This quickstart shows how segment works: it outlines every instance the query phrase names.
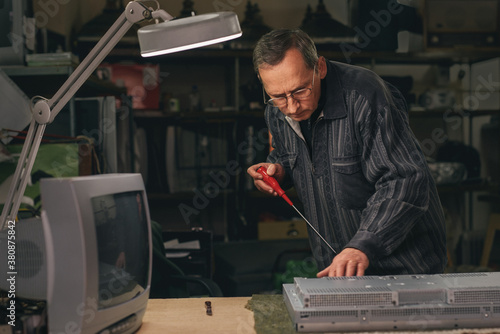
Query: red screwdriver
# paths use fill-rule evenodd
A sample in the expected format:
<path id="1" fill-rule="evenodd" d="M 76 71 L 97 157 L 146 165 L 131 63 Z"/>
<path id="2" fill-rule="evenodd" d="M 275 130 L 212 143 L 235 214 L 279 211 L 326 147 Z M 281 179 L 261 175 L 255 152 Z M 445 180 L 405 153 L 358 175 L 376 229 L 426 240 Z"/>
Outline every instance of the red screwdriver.
<path id="1" fill-rule="evenodd" d="M 336 254 L 337 253 L 333 248 L 323 237 L 312 225 L 304 216 L 294 205 L 285 193 L 285 192 L 280 186 L 276 179 L 271 176 L 267 175 L 267 168 L 261 165 L 257 170 L 263 177 L 263 181 L 271 187 L 276 191 L 278 195 L 284 199 L 288 204 L 294 208 L 297 213 L 301 216 L 308 225 L 325 244 Z"/>

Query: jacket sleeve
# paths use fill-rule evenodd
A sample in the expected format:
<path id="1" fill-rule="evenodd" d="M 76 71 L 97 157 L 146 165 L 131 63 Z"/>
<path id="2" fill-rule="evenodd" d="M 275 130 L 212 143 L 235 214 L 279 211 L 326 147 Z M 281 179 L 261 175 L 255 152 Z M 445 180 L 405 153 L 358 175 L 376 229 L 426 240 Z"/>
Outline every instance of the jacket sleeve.
<path id="1" fill-rule="evenodd" d="M 276 145 L 276 139 L 279 139 L 280 133 L 280 126 L 284 126 L 284 122 L 279 122 L 277 117 L 271 117 L 272 115 L 278 113 L 277 108 L 273 108 L 267 105 L 265 113 L 265 117 L 266 123 L 270 132 L 272 136 L 272 140 L 271 145 L 273 149 L 269 154 L 266 160 L 266 162 L 279 164 L 283 166 L 285 171 L 285 176 L 284 180 L 279 184 L 285 191 L 293 186 L 293 181 L 291 176 L 292 174 L 290 166 L 289 159 L 284 159 L 284 155 Z M 282 124 L 276 125 L 277 122 Z"/>
<path id="2" fill-rule="evenodd" d="M 406 105 L 397 91 L 383 97 L 368 98 L 353 92 L 356 103 L 352 106 L 356 131 L 362 150 L 363 169 L 365 176 L 375 187 L 375 193 L 368 199 L 366 208 L 362 212 L 360 227 L 355 235 L 346 246 L 359 249 L 372 258 L 382 257 L 391 254 L 406 238 L 419 217 L 425 213 L 428 207 L 429 199 L 429 187 L 434 186 L 433 180 L 420 147 L 409 126 Z"/>

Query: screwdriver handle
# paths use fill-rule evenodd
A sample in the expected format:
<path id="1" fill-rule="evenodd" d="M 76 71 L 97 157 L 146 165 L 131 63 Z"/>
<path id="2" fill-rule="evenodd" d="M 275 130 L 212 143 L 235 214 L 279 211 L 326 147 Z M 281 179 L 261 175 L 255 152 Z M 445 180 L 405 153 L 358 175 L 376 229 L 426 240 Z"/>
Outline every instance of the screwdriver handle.
<path id="1" fill-rule="evenodd" d="M 272 187 L 274 191 L 276 191 L 278 195 L 284 199 L 290 206 L 294 206 L 292 202 L 285 193 L 285 192 L 280 186 L 276 179 L 271 176 L 270 177 L 267 173 L 267 168 L 263 166 L 260 166 L 257 170 L 257 172 L 261 174 L 263 177 L 263 181 L 271 187 Z"/>

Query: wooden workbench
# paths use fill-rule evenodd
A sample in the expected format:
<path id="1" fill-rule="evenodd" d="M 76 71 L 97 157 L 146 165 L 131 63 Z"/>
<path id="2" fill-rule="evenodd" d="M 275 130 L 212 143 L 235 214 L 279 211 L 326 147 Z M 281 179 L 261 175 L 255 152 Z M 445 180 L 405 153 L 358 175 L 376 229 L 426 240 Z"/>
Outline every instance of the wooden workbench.
<path id="1" fill-rule="evenodd" d="M 217 298 L 210 298 L 163 299 L 150 299 L 148 305 L 139 334 L 152 333 L 187 333 L 191 334 L 204 333 L 216 333 L 220 334 L 229 333 L 233 334 L 236 333 L 248 334 L 255 333 L 253 313 L 244 307 L 251 298 L 249 297 Z M 212 308 L 212 316 L 206 315 L 205 301 L 210 301 Z"/>
<path id="2" fill-rule="evenodd" d="M 181 334 L 223 334 L 227 333 L 234 334 L 256 334 L 253 312 L 245 307 L 252 297 L 225 297 L 217 298 L 207 297 L 205 298 L 165 299 L 149 299 L 147 310 L 143 319 L 143 323 L 137 334 L 144 334 L 157 333 L 166 334 L 170 333 Z M 500 328 L 464 329 L 444 330 L 383 332 L 363 332 L 363 334 L 436 334 L 500 334 Z M 206 315 L 205 301 L 211 301 L 213 316 Z M 275 331 L 257 334 L 296 333 L 294 331 L 277 329 Z"/>

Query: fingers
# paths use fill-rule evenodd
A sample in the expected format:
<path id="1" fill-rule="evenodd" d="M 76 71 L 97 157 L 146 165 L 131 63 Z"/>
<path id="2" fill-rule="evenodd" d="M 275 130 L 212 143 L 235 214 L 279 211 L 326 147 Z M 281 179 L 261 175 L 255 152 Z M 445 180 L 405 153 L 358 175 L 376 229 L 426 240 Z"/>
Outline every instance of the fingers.
<path id="1" fill-rule="evenodd" d="M 255 165 L 251 166 L 247 169 L 247 173 L 253 178 L 255 187 L 262 192 L 268 193 L 275 196 L 278 196 L 277 192 L 270 186 L 262 180 L 263 178 L 261 174 L 257 172 L 257 169 L 262 166 L 266 167 L 268 175 L 272 176 L 277 170 L 276 164 L 266 163 L 260 163 Z"/>
<path id="2" fill-rule="evenodd" d="M 326 276 L 328 277 L 333 277 L 331 276 L 330 276 L 329 271 L 330 271 L 330 267 L 328 267 L 323 270 L 317 273 L 317 276 L 318 278 Z"/>
<path id="3" fill-rule="evenodd" d="M 368 267 L 369 263 L 368 259 L 364 253 L 356 249 L 346 248 L 339 254 L 334 258 L 331 265 L 318 273 L 316 277 L 322 277 L 326 276 L 331 277 L 354 276 L 363 276 L 367 267 Z"/>
<path id="4" fill-rule="evenodd" d="M 364 276 L 364 269 L 362 264 L 360 262 L 359 264 L 353 261 L 349 261 L 344 264 L 340 264 L 332 265 L 323 270 L 317 273 L 317 277 L 333 277 L 354 276 Z"/>
<path id="5" fill-rule="evenodd" d="M 269 176 L 273 176 L 275 174 L 276 170 L 276 165 L 274 164 L 270 164 L 267 168 L 267 173 Z"/>
<path id="6" fill-rule="evenodd" d="M 262 164 L 258 164 L 250 166 L 247 170 L 247 172 L 254 180 L 257 179 L 262 179 L 262 175 L 261 174 L 257 172 L 257 170 L 259 167 L 264 165 L 265 167 L 265 164 L 261 163 Z"/>
<path id="7" fill-rule="evenodd" d="M 361 263 L 359 263 L 357 267 L 357 272 L 356 276 L 364 276 L 365 270 L 365 266 Z"/>
<path id="8" fill-rule="evenodd" d="M 364 266 L 362 263 L 358 263 L 355 261 L 354 261 L 351 260 L 347 262 L 346 267 L 345 276 L 363 276 L 364 274 Z"/>
<path id="9" fill-rule="evenodd" d="M 267 163 L 261 163 L 254 165 L 250 166 L 247 170 L 247 172 L 252 178 L 257 179 L 262 179 L 262 175 L 261 174 L 257 172 L 257 169 L 262 166 L 266 167 L 266 171 L 269 176 L 271 176 L 275 175 L 278 171 L 279 167 L 281 168 L 281 166 L 277 164 Z"/>
<path id="10" fill-rule="evenodd" d="M 254 184 L 259 191 L 273 195 L 277 195 L 277 194 L 273 189 L 272 187 L 271 187 L 262 180 L 263 178 L 261 174 L 257 172 L 257 169 L 262 166 L 266 166 L 266 170 L 271 164 L 269 163 L 261 163 L 254 165 L 250 166 L 247 170 L 247 173 L 253 178 L 254 182 Z"/>
<path id="11" fill-rule="evenodd" d="M 262 180 L 254 180 L 254 183 L 257 188 L 258 189 L 263 192 L 265 192 L 276 196 L 278 195 L 276 191 L 266 183 Z"/>

